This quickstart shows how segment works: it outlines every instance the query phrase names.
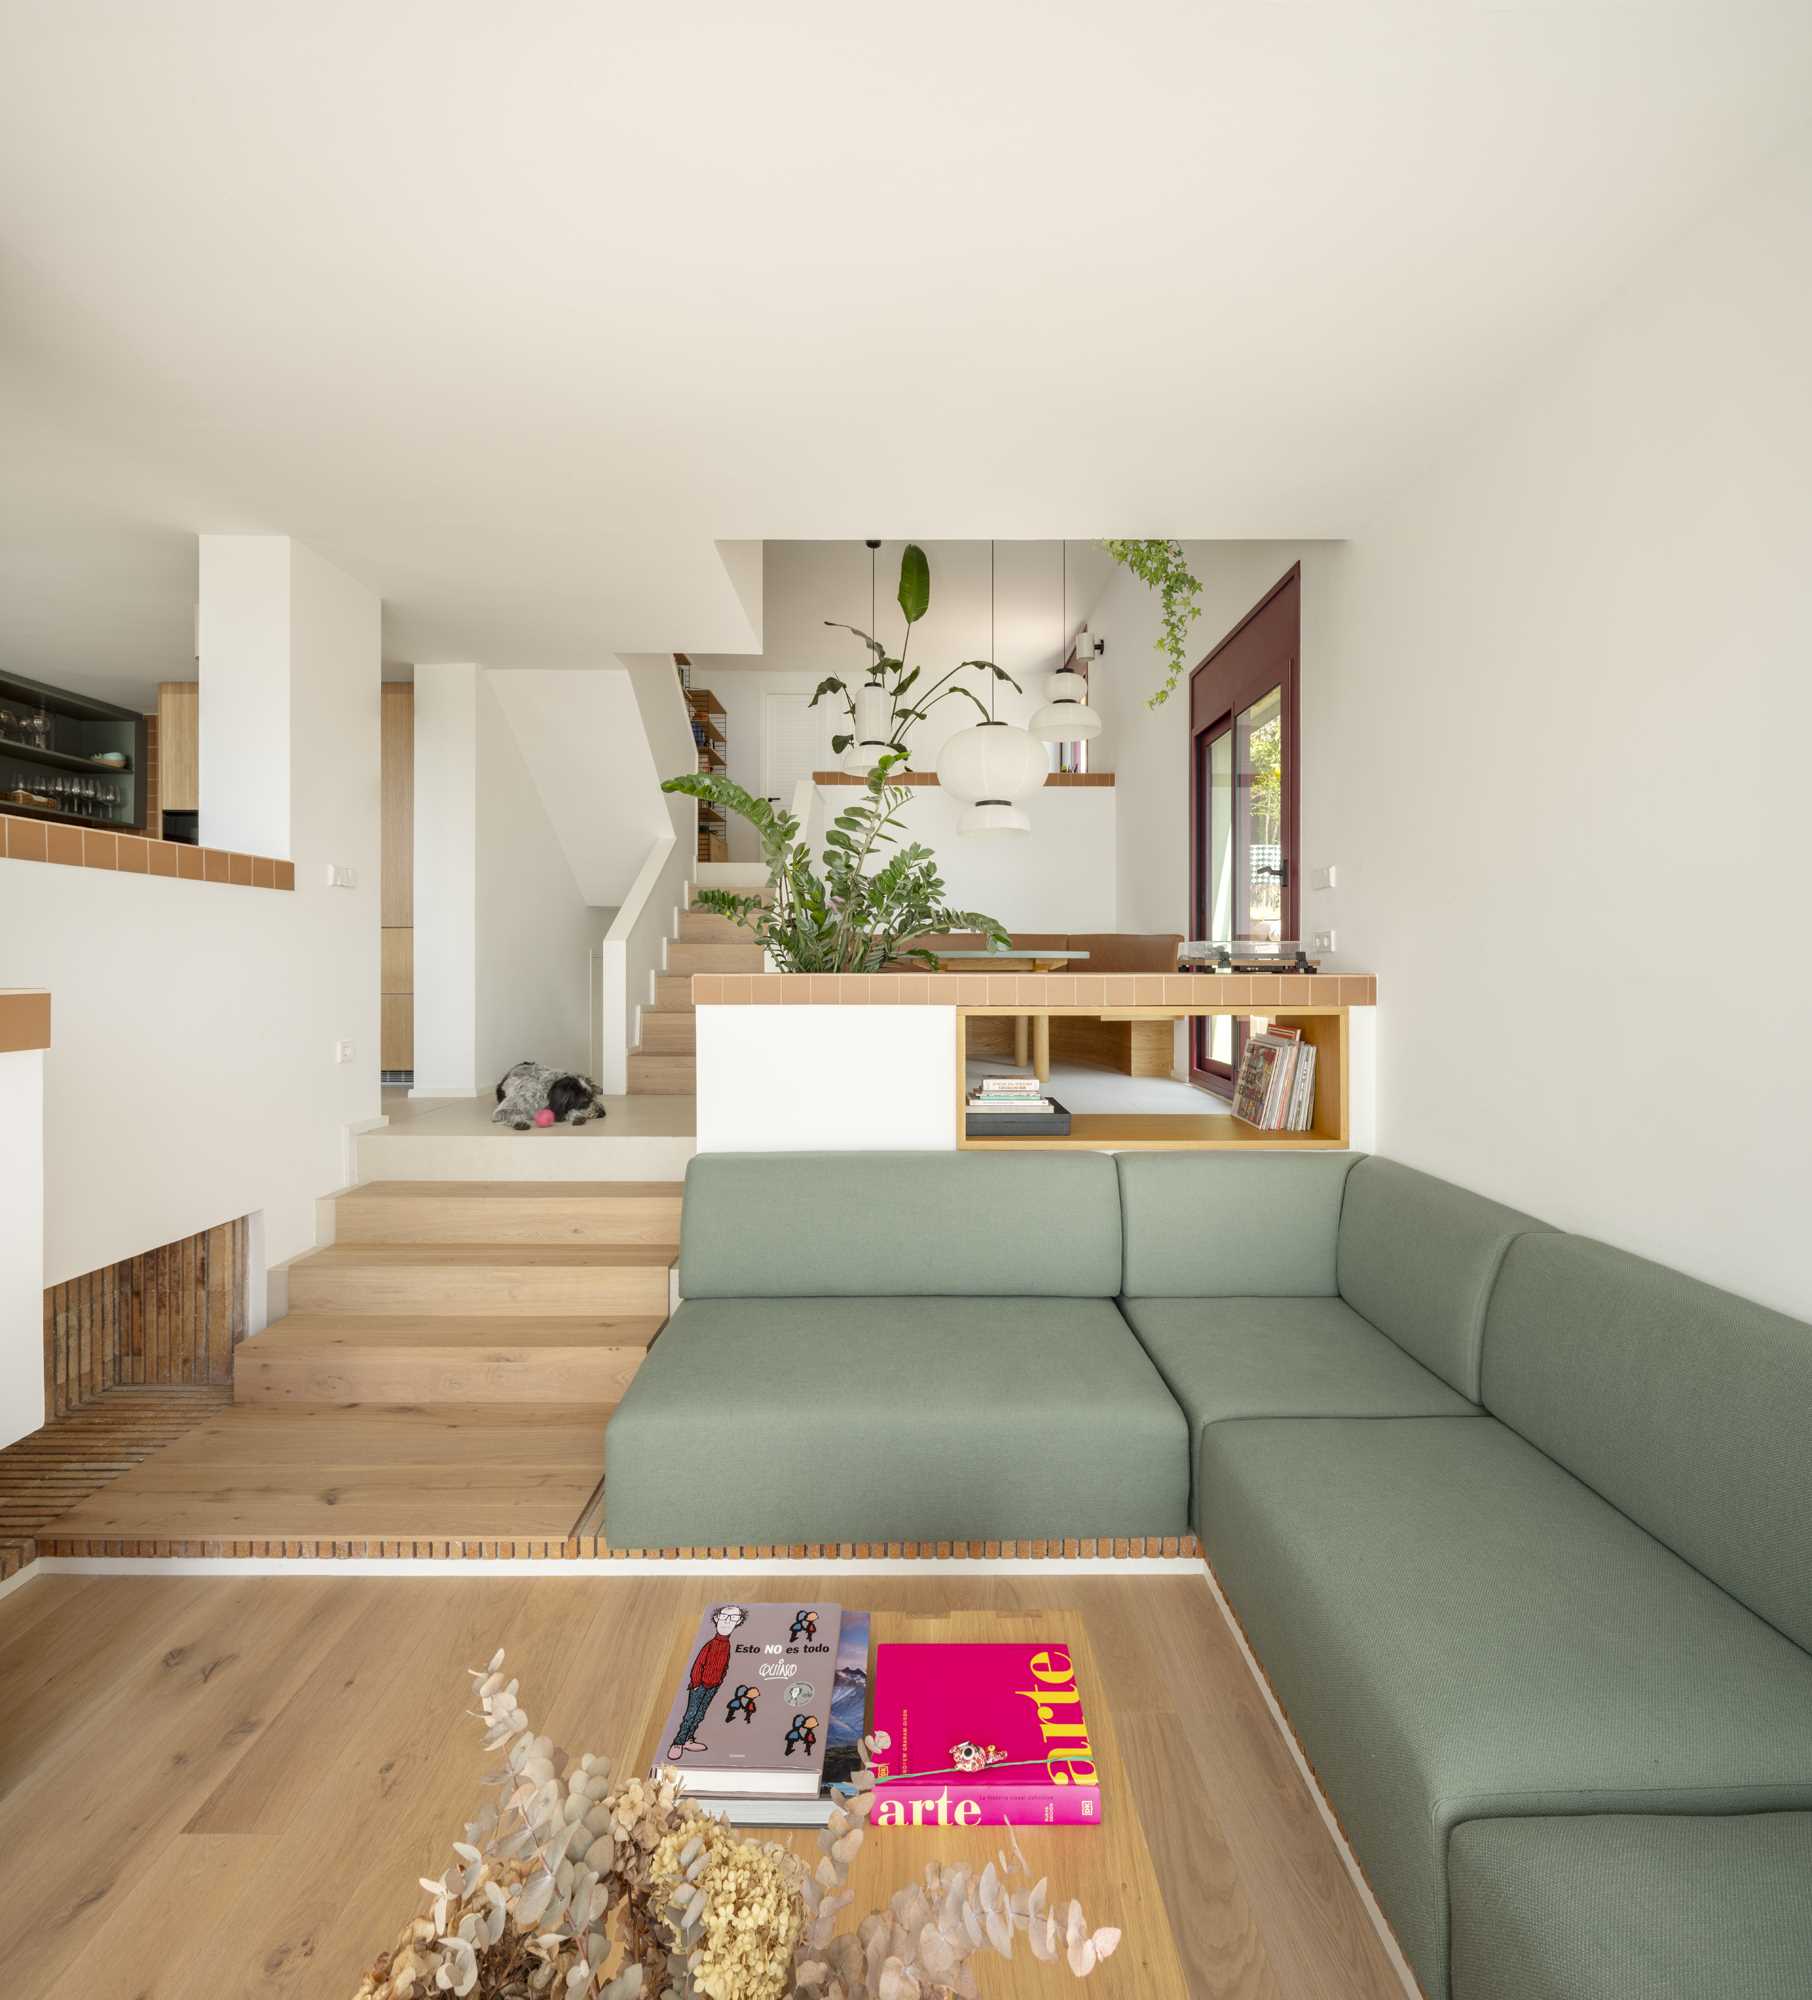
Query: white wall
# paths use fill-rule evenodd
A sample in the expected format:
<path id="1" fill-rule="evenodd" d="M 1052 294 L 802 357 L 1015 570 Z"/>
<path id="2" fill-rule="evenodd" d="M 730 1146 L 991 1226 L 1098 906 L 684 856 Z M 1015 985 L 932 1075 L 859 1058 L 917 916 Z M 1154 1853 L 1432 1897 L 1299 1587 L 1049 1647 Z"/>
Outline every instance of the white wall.
<path id="1" fill-rule="evenodd" d="M 953 1150 L 956 1136 L 955 1010 L 947 1006 L 701 1006 L 697 1011 L 698 1151 Z"/>
<path id="2" fill-rule="evenodd" d="M 414 673 L 414 1019 L 414 1096 L 472 1095 L 477 1088 L 477 912 L 478 666 L 466 664 L 416 665 Z"/>
<path id="3" fill-rule="evenodd" d="M 291 544 L 286 537 L 267 535 L 204 535 L 199 538 L 199 615 L 197 623 L 199 706 L 197 733 L 201 843 L 226 849 L 286 859 L 290 855 L 290 774 L 287 754 L 291 722 Z"/>
<path id="4" fill-rule="evenodd" d="M 480 1090 L 492 1087 L 507 1068 L 523 1058 L 583 1070 L 590 1062 L 590 957 L 603 935 L 609 914 L 583 897 L 564 846 L 551 823 L 517 737 L 498 699 L 493 676 L 481 676 L 477 687 L 476 960 L 475 1077 Z M 587 683 L 593 675 L 569 674 L 558 678 Z"/>
<path id="5" fill-rule="evenodd" d="M 1812 734 L 1812 485 L 1812 143 L 1803 142 L 1635 277 L 1602 314 L 1346 546 L 1305 553 L 1303 864 L 1338 866 L 1338 889 L 1304 895 L 1304 928 L 1337 927 L 1341 960 L 1379 973 L 1379 1147 L 1386 1153 L 1785 1309 L 1812 1315 L 1812 1270 L 1804 1246 L 1812 1088 L 1812 937 L 1800 919 L 1812 822 L 1803 758 Z M 1183 772 L 1186 714 L 1176 702 L 1120 764 L 1123 855 L 1150 789 Z M 1096 616 L 1116 677 L 1130 654 L 1129 585 L 1116 586 Z M 1248 601 L 1264 586 L 1239 551 L 1210 551 Z M 1180 849 L 1184 827 L 1173 799 L 1157 853 Z"/>
<path id="6" fill-rule="evenodd" d="M 43 1121 L 43 1053 L 36 1050 L 0 1052 L 0 1132 L 5 1134 L 4 1164 L 0 1169 L 4 1198 L 0 1203 L 0 1446 L 7 1445 L 37 1429 L 44 1422 Z"/>
<path id="7" fill-rule="evenodd" d="M 379 604 L 363 587 L 297 545 L 287 543 L 292 675 L 289 741 L 259 736 L 243 752 L 284 771 L 291 818 L 283 839 L 296 864 L 294 893 L 12 861 L 0 861 L 0 985 L 48 987 L 53 997 L 53 1044 L 45 1058 L 45 1284 L 54 1284 L 247 1213 L 263 1212 L 266 1261 L 282 1262 L 315 1242 L 314 1201 L 346 1181 L 346 1128 L 378 1117 Z M 326 887 L 330 861 L 356 870 L 355 889 Z M 335 1061 L 338 1040 L 353 1043 L 353 1061 Z"/>
<path id="8" fill-rule="evenodd" d="M 562 709 L 544 713 L 539 689 L 467 663 L 416 667 L 415 776 L 415 1096 L 468 1095 L 489 1091 L 507 1068 L 523 1058 L 582 1069 L 591 1063 L 592 956 L 614 911 L 588 900 L 576 878 L 568 841 L 601 834 L 581 803 L 557 827 L 517 731 L 524 719 L 549 786 L 563 770 L 573 788 L 608 787 L 595 753 L 565 737 L 565 759 L 547 739 L 560 728 Z M 565 722 L 591 715 L 585 699 L 613 675 L 570 672 L 544 677 L 570 686 L 574 702 Z M 601 889 L 611 886 L 613 862 L 598 856 L 592 870 Z M 630 722 L 645 763 L 646 744 L 630 702 Z M 668 824 L 646 772 L 659 828 Z"/>

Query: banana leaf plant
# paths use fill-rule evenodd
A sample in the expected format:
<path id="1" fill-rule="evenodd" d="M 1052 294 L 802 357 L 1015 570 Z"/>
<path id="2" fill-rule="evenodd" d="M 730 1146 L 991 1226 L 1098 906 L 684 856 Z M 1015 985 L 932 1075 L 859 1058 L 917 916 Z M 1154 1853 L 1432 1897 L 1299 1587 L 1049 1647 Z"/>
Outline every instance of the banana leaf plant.
<path id="1" fill-rule="evenodd" d="M 841 757 L 854 743 L 864 745 L 872 765 L 884 752 L 909 769 L 908 739 L 912 728 L 942 700 L 959 695 L 972 701 L 986 720 L 991 712 L 974 689 L 956 677 L 973 669 L 1020 690 L 1018 680 L 994 662 L 982 659 L 963 660 L 936 680 L 920 687 L 922 668 L 906 664 L 914 627 L 929 610 L 930 565 L 923 549 L 909 543 L 902 553 L 897 599 L 906 624 L 897 657 L 876 637 L 842 621 L 825 620 L 825 626 L 850 632 L 868 648 L 871 658 L 866 680 L 854 687 L 842 676 L 828 676 L 819 682 L 810 703 L 839 696 L 850 718 L 850 730 L 833 735 L 832 752 Z"/>
<path id="2" fill-rule="evenodd" d="M 873 973 L 892 963 L 912 962 L 937 970 L 940 960 L 921 940 L 928 935 L 958 930 L 979 932 L 1003 950 L 1012 940 L 998 920 L 982 913 L 949 908 L 933 853 L 918 842 L 901 843 L 900 823 L 912 790 L 886 782 L 901 757 L 889 751 L 879 758 L 855 804 L 840 812 L 825 833 L 822 857 L 814 859 L 794 815 L 752 795 L 719 773 L 687 773 L 665 780 L 663 790 L 692 796 L 739 815 L 757 830 L 768 875 L 767 898 L 708 888 L 696 895 L 699 906 L 729 918 L 750 932 L 781 971 L 799 973 Z M 887 846 L 898 850 L 880 859 Z"/>

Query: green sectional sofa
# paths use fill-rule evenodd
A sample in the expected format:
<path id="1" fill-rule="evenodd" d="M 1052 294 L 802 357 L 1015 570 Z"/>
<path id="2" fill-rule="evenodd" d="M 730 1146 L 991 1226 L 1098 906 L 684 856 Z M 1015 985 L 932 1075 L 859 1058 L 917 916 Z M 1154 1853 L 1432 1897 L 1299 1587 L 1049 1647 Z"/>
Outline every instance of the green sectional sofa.
<path id="1" fill-rule="evenodd" d="M 1429 2000 L 1807 2000 L 1812 1974 L 1812 1327 L 1389 1161 L 1312 1153 L 701 1156 L 688 1174 L 678 1309 L 608 1426 L 606 1531 L 621 1546 L 1166 1535 L 1193 1528 Z"/>

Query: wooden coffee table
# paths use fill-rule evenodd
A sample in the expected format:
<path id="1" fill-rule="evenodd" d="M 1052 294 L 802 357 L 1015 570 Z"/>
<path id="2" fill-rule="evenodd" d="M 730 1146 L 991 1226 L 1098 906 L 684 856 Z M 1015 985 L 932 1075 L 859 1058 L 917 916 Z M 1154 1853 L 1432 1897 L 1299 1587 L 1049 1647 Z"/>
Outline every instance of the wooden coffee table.
<path id="1" fill-rule="evenodd" d="M 879 1610 L 872 1617 L 871 1642 L 992 1642 L 1061 1640 L 1069 1646 L 1102 1779 L 1102 1823 L 1094 1828 L 1027 1828 L 1018 1834 L 1031 1873 L 1018 1886 L 1029 1888 L 1040 1875 L 1048 1878 L 1052 1902 L 1061 1913 L 1076 1896 L 1091 1927 L 1116 1926 L 1124 1933 L 1115 1955 L 1078 1983 L 1063 1965 L 1040 1965 L 1021 1938 L 1009 1963 L 988 1952 L 972 1960 L 985 1996 L 1075 1995 L 1077 2000 L 1184 2000 L 1188 1993 L 1160 1888 L 1116 1740 L 1114 1694 L 1097 1663 L 1083 1616 L 1073 1609 L 1017 1613 L 965 1609 L 930 1617 Z M 929 1829 L 887 1827 L 870 1830 L 849 1879 L 856 1898 L 847 1919 L 877 1906 L 934 1860 L 969 1860 L 978 1870 L 1007 1843 L 1003 1828 Z M 773 1839 L 817 1863 L 817 1829 L 755 1828 L 751 1836 Z M 678 1634 L 659 1684 L 668 1691 L 682 1682 L 695 1633 L 689 1625 Z M 640 1768 L 647 1769 L 661 1747 L 653 1739 L 666 1722 L 664 1698 L 643 1742 Z"/>

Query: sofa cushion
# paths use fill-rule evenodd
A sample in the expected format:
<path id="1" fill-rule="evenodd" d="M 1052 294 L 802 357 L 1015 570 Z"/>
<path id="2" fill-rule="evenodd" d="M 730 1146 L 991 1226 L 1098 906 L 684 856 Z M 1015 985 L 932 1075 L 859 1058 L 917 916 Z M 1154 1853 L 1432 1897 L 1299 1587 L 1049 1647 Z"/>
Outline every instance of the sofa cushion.
<path id="1" fill-rule="evenodd" d="M 1081 1152 L 994 1155 L 960 1152 L 696 1154 L 687 1166 L 678 1283 L 683 1297 L 1060 1296 L 1110 1298 L 1120 1289 L 1121 1251 L 1118 1187 L 1110 1155 Z"/>
<path id="2" fill-rule="evenodd" d="M 1223 1420 L 1280 1417 L 1389 1417 L 1478 1415 L 1474 1407 L 1336 1298 L 1265 1298 L 1125 1299 L 1120 1307 L 1188 1418 L 1197 1454 L 1208 1426 Z"/>
<path id="3" fill-rule="evenodd" d="M 1635 1814 L 1481 1820 L 1455 1828 L 1448 1853 L 1452 1906 L 1452 1983 L 1455 2000 L 1773 2000 L 1803 2000 L 1812 1989 L 1812 1813 L 1768 1813 L 1729 1817 Z"/>
<path id="4" fill-rule="evenodd" d="M 821 1542 L 1175 1535 L 1187 1532 L 1189 1428 L 1149 1359 L 1111 1302 L 1024 1298 L 716 1299 L 683 1303 L 651 1349 L 607 1426 L 605 1508 L 609 1541 L 628 1548 Z"/>
<path id="5" fill-rule="evenodd" d="M 1332 1295 L 1336 1290 L 1336 1244 L 1344 1186 L 1356 1156 L 1336 1153 L 1208 1153 L 1127 1151 L 1116 1154 L 1123 1225 L 1125 1268 L 1122 1290 L 1127 1297 L 1224 1297 Z"/>
<path id="6" fill-rule="evenodd" d="M 1066 942 L 1070 949 L 1087 953 L 1087 959 L 1069 968 L 1083 974 L 1142 972 L 1177 973 L 1177 949 L 1183 941 L 1180 933 L 1147 934 L 1118 932 L 1099 934 L 1071 934 Z"/>
<path id="7" fill-rule="evenodd" d="M 1548 1225 L 1439 1179 L 1385 1159 L 1369 1156 L 1357 1164 L 1345 1185 L 1338 1240 L 1337 1290 L 1355 1309 L 1471 1401 L 1479 1401 L 1480 1354 L 1487 1300 L 1507 1248 L 1522 1232 L 1547 1230 Z"/>
<path id="8" fill-rule="evenodd" d="M 1625 1811 L 1742 1812 L 1812 1808 L 1812 1659 L 1491 1417 L 1219 1422 L 1206 1430 L 1198 1514 L 1205 1551 L 1349 1835 L 1358 1858 L 1431 2000 L 1447 1994 L 1446 1846 L 1452 1827 L 1476 1818 Z"/>
<path id="9" fill-rule="evenodd" d="M 1485 1352 L 1485 1399 L 1495 1414 L 1802 1646 L 1812 1645 L 1812 1326 L 1590 1239 L 1548 1234 L 1514 1244 L 1491 1301 Z"/>

